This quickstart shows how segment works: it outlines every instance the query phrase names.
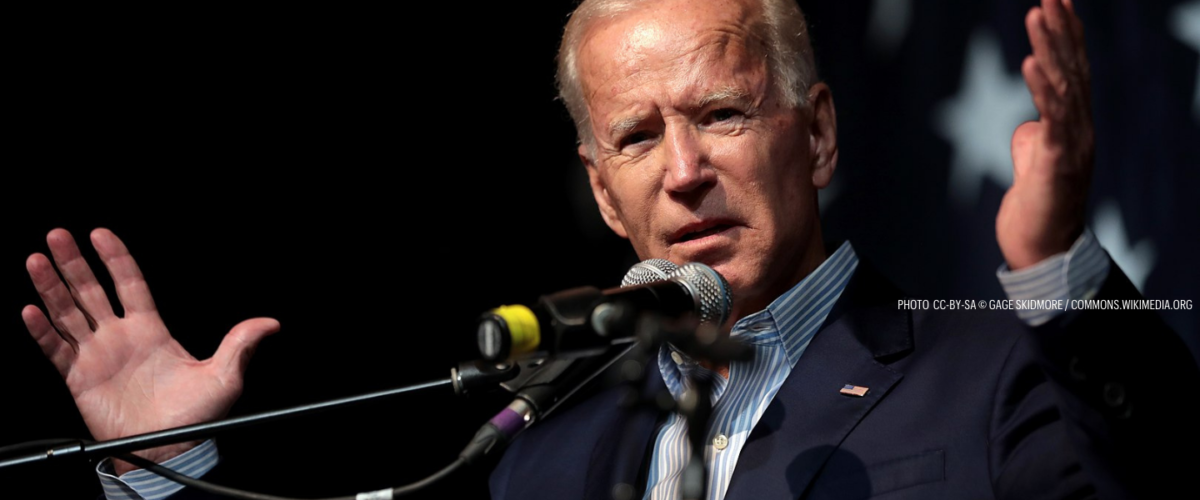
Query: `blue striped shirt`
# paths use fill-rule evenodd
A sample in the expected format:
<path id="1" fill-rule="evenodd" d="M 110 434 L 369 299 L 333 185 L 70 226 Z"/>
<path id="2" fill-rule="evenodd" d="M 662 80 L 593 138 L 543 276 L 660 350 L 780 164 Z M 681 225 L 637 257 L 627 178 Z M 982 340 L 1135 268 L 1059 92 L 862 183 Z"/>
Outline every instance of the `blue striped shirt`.
<path id="1" fill-rule="evenodd" d="M 143 469 L 138 469 L 116 476 L 110 459 L 105 459 L 98 464 L 97 468 L 104 494 L 108 500 L 161 500 L 181 490 L 184 486 Z M 214 441 L 210 439 L 182 454 L 165 461 L 161 465 L 187 476 L 196 477 L 202 476 L 212 469 L 218 462 L 217 448 Z"/>
<path id="2" fill-rule="evenodd" d="M 1099 289 L 1109 272 L 1109 258 L 1090 230 L 1086 230 L 1067 253 L 1055 255 L 1031 267 L 1014 272 L 1003 263 L 997 271 L 997 277 L 1009 298 L 1015 300 L 1056 300 L 1064 302 L 1072 300 L 1091 299 Z M 1017 309 L 1016 313 L 1024 322 L 1032 326 L 1039 326 L 1049 321 L 1063 310 L 1046 308 L 1042 309 Z"/>

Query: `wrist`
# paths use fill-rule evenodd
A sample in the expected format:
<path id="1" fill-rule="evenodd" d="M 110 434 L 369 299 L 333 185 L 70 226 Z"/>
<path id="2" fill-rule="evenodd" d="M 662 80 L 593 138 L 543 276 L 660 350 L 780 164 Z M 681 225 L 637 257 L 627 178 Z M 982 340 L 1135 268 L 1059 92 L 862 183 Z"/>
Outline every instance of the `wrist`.
<path id="1" fill-rule="evenodd" d="M 1044 235 L 1037 241 L 1028 241 L 1021 248 L 1009 249 L 1002 248 L 1006 263 L 1011 271 L 1019 271 L 1036 265 L 1050 258 L 1068 252 L 1079 239 L 1084 231 L 1081 224 L 1071 229 Z"/>
<path id="2" fill-rule="evenodd" d="M 160 464 L 184 453 L 194 448 L 202 443 L 202 441 L 190 441 L 192 442 L 181 443 L 148 449 L 135 452 L 133 454 Z M 113 462 L 114 473 L 118 476 L 142 468 L 114 457 Z"/>

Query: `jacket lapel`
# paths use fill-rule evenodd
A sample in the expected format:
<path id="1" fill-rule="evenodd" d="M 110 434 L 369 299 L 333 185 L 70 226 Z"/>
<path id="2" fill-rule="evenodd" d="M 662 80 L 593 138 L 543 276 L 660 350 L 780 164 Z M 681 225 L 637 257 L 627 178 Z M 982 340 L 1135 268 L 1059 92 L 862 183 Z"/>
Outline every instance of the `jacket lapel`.
<path id="1" fill-rule="evenodd" d="M 865 262 L 861 262 L 842 296 L 755 427 L 740 455 L 725 498 L 732 499 L 771 498 L 798 498 L 805 492 L 825 462 L 856 426 L 903 376 L 880 363 L 877 359 L 904 353 L 912 348 L 909 313 L 898 309 L 896 300 L 903 296 Z M 844 395 L 839 392 L 847 384 L 869 388 L 864 396 Z"/>
<path id="2" fill-rule="evenodd" d="M 645 488 L 644 479 L 639 477 L 641 470 L 647 465 L 648 453 L 652 452 L 654 433 L 661 413 L 653 408 L 651 401 L 659 392 L 667 390 L 653 355 L 645 363 L 644 377 L 640 392 L 647 400 L 633 408 L 616 410 L 628 412 L 627 418 L 615 418 L 611 426 L 598 430 L 597 441 L 591 455 L 590 466 L 586 473 L 584 493 L 587 500 L 613 500 L 615 488 L 627 484 L 631 491 L 640 492 Z M 581 432 L 596 432 L 597 430 L 581 430 Z"/>

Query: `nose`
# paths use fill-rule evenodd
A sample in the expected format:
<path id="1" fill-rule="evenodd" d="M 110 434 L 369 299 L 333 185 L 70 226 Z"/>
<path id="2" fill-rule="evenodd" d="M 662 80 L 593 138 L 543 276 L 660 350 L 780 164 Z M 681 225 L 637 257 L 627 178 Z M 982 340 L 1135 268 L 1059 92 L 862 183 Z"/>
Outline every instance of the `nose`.
<path id="1" fill-rule="evenodd" d="M 716 175 L 709 163 L 707 151 L 693 128 L 685 126 L 681 126 L 667 132 L 667 155 L 663 188 L 674 197 L 699 200 L 716 182 Z"/>

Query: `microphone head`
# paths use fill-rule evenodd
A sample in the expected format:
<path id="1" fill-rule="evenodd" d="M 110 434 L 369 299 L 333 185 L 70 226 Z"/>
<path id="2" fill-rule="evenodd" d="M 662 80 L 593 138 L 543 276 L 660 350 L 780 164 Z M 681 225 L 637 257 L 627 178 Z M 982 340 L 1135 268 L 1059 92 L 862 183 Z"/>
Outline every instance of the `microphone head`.
<path id="1" fill-rule="evenodd" d="M 719 327 L 725 323 L 731 313 L 733 299 L 730 287 L 726 280 L 712 268 L 701 263 L 692 262 L 679 267 L 670 274 L 670 279 L 678 282 L 688 288 L 696 303 L 701 322 L 711 323 Z"/>
<path id="2" fill-rule="evenodd" d="M 621 287 L 626 287 L 639 285 L 669 279 L 678 268 L 674 263 L 664 259 L 648 259 L 632 266 L 623 279 L 621 283 Z"/>

